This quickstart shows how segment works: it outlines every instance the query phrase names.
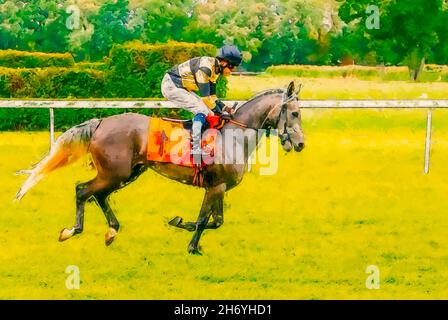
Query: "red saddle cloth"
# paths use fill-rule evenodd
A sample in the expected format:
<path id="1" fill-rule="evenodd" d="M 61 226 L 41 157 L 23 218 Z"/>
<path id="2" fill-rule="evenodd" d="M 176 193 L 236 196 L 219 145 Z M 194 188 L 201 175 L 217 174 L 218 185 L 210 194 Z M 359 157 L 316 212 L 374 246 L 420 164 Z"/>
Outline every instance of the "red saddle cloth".
<path id="1" fill-rule="evenodd" d="M 191 130 L 185 128 L 183 121 L 161 118 L 150 118 L 149 123 L 147 150 L 147 159 L 152 161 L 172 163 L 183 166 L 190 167 L 195 167 L 191 153 Z M 208 151 L 212 157 L 215 151 L 217 130 L 207 130 L 203 135 L 201 143 L 202 148 L 208 150 Z M 204 162 L 201 166 L 205 166 Z"/>

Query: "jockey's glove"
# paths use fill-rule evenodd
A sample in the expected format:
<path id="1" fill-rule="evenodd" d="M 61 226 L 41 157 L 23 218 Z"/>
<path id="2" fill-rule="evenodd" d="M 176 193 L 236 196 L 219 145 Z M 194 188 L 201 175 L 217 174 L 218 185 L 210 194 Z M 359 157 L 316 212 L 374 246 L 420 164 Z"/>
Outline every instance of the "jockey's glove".
<path id="1" fill-rule="evenodd" d="M 225 120 L 226 121 L 232 120 L 232 118 L 233 118 L 231 114 L 226 111 L 224 111 L 221 115 L 221 119 Z"/>
<path id="2" fill-rule="evenodd" d="M 218 99 L 219 100 L 216 100 L 215 104 L 215 108 L 211 110 L 215 113 L 220 115 L 224 112 L 222 111 L 226 106 L 223 102 Z"/>

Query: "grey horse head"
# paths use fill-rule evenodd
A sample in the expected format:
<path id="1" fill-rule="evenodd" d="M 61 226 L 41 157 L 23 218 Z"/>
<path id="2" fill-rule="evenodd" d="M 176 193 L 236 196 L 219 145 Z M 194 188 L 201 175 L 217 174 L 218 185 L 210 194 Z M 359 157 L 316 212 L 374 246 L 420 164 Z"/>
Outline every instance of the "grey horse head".
<path id="1" fill-rule="evenodd" d="M 293 149 L 298 152 L 302 151 L 305 146 L 304 139 L 304 135 L 301 124 L 301 114 L 298 97 L 302 86 L 300 84 L 296 91 L 295 83 L 292 81 L 289 85 L 283 96 L 282 101 L 273 108 L 270 113 L 267 120 L 272 124 L 273 128 L 277 129 L 283 149 L 287 152 L 291 151 Z"/>

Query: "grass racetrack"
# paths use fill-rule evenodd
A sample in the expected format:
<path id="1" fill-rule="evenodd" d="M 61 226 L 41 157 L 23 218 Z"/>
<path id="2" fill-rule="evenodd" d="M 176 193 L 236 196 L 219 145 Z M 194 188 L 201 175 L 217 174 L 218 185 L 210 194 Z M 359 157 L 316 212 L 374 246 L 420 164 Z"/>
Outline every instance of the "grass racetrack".
<path id="1" fill-rule="evenodd" d="M 62 243 L 57 242 L 60 229 L 73 226 L 75 215 L 74 191 L 76 182 L 89 180 L 95 173 L 87 168 L 85 160 L 50 174 L 17 204 L 11 201 L 25 177 L 13 175 L 16 170 L 28 168 L 42 157 L 48 148 L 48 133 L 0 132 L 0 227 L 0 299 L 344 299 L 448 299 L 447 181 L 448 167 L 448 111 L 433 111 L 433 138 L 430 175 L 423 175 L 423 166 L 426 114 L 424 110 L 374 111 L 362 110 L 318 111 L 304 110 L 302 116 L 307 146 L 301 154 L 280 152 L 278 174 L 270 176 L 259 176 L 257 165 L 245 177 L 241 185 L 227 194 L 225 200 L 224 224 L 219 230 L 206 230 L 201 240 L 203 256 L 189 256 L 186 249 L 192 233 L 167 226 L 167 221 L 178 214 L 186 220 L 195 220 L 202 200 L 203 190 L 179 184 L 149 171 L 136 181 L 112 196 L 111 201 L 122 227 L 115 242 L 109 247 L 104 246 L 104 234 L 107 230 L 106 219 L 94 202 L 86 205 L 84 233 Z M 79 290 L 68 290 L 65 285 L 68 265 L 76 265 L 80 268 L 81 285 Z M 380 288 L 372 291 L 366 288 L 366 267 L 374 264 L 380 269 Z"/>

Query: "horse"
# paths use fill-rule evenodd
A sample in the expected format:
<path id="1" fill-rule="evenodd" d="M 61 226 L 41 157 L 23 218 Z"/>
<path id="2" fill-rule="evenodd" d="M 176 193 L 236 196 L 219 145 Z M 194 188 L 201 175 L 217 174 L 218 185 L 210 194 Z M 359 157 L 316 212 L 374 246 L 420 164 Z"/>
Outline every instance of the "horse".
<path id="1" fill-rule="evenodd" d="M 76 195 L 76 214 L 75 225 L 71 228 L 65 228 L 60 232 L 59 241 L 64 241 L 82 232 L 84 223 L 84 207 L 87 200 L 94 200 L 102 210 L 110 227 L 105 235 L 105 244 L 110 245 L 117 235 L 120 225 L 108 201 L 109 196 L 115 191 L 132 182 L 149 168 L 166 177 L 188 185 L 194 185 L 194 169 L 173 163 L 151 161 L 147 160 L 147 147 L 150 116 L 133 113 L 126 113 L 100 119 L 92 119 L 69 129 L 58 138 L 48 155 L 35 165 L 32 170 L 22 170 L 30 175 L 16 194 L 15 200 L 18 201 L 49 172 L 72 163 L 88 153 L 91 154 L 93 164 L 97 172 L 96 177 L 90 181 L 77 184 L 75 189 Z M 233 121 L 226 122 L 221 130 L 223 138 L 229 130 L 243 129 L 245 136 L 253 136 L 271 129 L 277 130 L 284 151 L 289 152 L 293 149 L 299 153 L 304 147 L 304 135 L 302 130 L 298 94 L 301 89 L 297 89 L 292 81 L 286 89 L 273 89 L 261 92 L 237 108 L 233 115 Z M 200 211 L 196 222 L 184 222 L 180 216 L 170 220 L 169 225 L 187 230 L 194 233 L 188 247 L 189 254 L 200 254 L 199 241 L 204 229 L 218 229 L 223 223 L 223 201 L 225 193 L 238 185 L 242 180 L 249 157 L 256 147 L 247 145 L 247 139 L 243 142 L 249 149 L 244 156 L 244 163 L 210 163 L 202 169 L 205 193 Z M 209 222 L 211 216 L 213 221 Z"/>

